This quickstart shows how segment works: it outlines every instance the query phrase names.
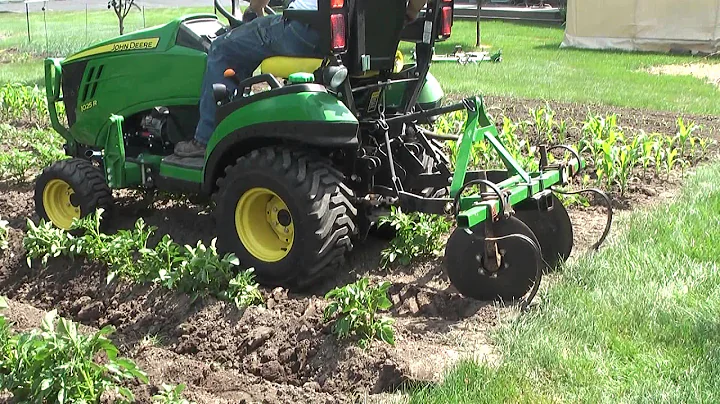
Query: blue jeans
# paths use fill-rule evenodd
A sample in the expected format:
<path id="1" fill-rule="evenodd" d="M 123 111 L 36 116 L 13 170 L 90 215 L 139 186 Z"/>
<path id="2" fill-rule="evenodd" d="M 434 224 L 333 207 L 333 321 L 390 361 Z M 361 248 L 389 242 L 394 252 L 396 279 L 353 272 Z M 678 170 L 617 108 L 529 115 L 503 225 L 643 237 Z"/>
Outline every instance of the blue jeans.
<path id="1" fill-rule="evenodd" d="M 217 107 L 212 92 L 212 85 L 220 83 L 225 84 L 233 94 L 237 86 L 230 80 L 224 78 L 224 71 L 229 68 L 233 68 L 239 81 L 251 76 L 264 59 L 275 56 L 320 57 L 318 48 L 319 36 L 317 32 L 306 25 L 296 21 L 287 21 L 280 14 L 258 18 L 240 26 L 217 38 L 211 45 L 207 60 L 207 67 L 202 85 L 200 103 L 200 118 L 195 135 L 195 140 L 204 145 L 208 143 L 216 126 L 215 117 Z"/>

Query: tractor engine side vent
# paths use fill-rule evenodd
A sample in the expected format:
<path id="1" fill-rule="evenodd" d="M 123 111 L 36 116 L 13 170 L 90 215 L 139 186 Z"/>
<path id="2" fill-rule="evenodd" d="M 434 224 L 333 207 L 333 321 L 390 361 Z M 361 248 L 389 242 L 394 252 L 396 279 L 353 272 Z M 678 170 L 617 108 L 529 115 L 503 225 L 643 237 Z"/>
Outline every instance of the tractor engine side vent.
<path id="1" fill-rule="evenodd" d="M 84 82 L 82 93 L 81 102 L 84 103 L 89 101 L 94 98 L 98 83 L 99 78 L 100 79 L 104 69 L 104 65 L 97 66 L 91 66 L 88 70 Z"/>

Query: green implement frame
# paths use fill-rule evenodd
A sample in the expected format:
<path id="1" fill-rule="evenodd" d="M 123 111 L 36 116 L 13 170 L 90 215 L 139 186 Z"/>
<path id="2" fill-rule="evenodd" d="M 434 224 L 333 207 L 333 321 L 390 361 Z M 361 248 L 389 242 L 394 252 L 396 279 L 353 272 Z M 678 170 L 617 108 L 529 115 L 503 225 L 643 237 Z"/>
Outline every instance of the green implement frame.
<path id="1" fill-rule="evenodd" d="M 547 156 L 541 157 L 541 167 L 539 171 L 528 173 L 522 168 L 498 139 L 498 130 L 487 115 L 482 98 L 477 97 L 467 102 L 468 117 L 460 142 L 456 166 L 450 189 L 450 196 L 458 202 L 457 225 L 462 228 L 470 228 L 489 219 L 493 219 L 499 214 L 503 207 L 508 208 L 526 200 L 556 185 L 561 185 L 585 167 L 585 161 L 575 153 L 575 158 L 565 163 L 543 166 Z M 467 185 L 466 180 L 473 144 L 488 141 L 491 146 L 499 155 L 507 170 L 508 178 L 495 185 L 501 194 L 490 198 L 478 194 L 467 196 L 459 195 Z"/>

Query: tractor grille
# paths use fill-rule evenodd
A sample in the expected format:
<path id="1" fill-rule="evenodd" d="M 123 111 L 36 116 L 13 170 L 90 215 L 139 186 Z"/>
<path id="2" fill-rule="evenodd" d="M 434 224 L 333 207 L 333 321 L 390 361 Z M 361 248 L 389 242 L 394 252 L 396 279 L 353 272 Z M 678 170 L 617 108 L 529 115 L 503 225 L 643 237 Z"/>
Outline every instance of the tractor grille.
<path id="1" fill-rule="evenodd" d="M 94 98 L 98 83 L 98 81 L 101 77 L 104 69 L 104 65 L 100 65 L 96 66 L 91 66 L 88 70 L 84 82 L 83 88 L 81 94 L 81 102 L 84 103 Z"/>

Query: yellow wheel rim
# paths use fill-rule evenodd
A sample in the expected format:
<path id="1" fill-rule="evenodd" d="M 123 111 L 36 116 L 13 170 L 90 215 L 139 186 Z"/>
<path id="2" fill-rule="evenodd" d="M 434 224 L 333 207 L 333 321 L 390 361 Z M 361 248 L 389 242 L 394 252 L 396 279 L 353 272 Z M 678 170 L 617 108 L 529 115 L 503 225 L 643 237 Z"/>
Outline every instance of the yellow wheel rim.
<path id="1" fill-rule="evenodd" d="M 243 194 L 236 207 L 235 214 L 235 223 L 238 236 L 248 252 L 258 259 L 265 262 L 277 262 L 285 258 L 291 250 L 294 240 L 294 223 L 289 209 L 284 201 L 275 193 L 265 188 L 252 188 Z"/>
<path id="2" fill-rule="evenodd" d="M 81 211 L 79 206 L 74 206 L 71 201 L 71 196 L 75 193 L 68 183 L 59 179 L 54 179 L 47 183 L 43 191 L 43 205 L 45 212 L 52 223 L 56 226 L 62 229 L 70 229 L 73 219 L 80 218 Z"/>

